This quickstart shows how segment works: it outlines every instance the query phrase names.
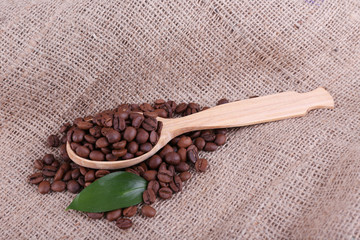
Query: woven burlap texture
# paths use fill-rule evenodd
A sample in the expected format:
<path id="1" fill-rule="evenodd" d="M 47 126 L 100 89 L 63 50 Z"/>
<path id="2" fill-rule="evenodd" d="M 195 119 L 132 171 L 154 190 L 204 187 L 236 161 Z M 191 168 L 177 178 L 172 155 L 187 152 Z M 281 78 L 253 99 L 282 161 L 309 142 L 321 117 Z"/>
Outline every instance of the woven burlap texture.
<path id="1" fill-rule="evenodd" d="M 0 123 L 0 194 L 0 239 L 263 239 L 360 239 L 360 73 L 360 5 L 358 0 L 248 1 L 132 1 L 48 0 L 22 1 L 0 1 L 0 94 L 1 98 Z M 157 216 L 151 219 L 135 216 L 133 228 L 124 231 L 105 220 L 89 220 L 83 213 L 64 210 L 75 196 L 69 193 L 38 194 L 36 187 L 27 183 L 26 178 L 33 170 L 33 161 L 52 150 L 46 146 L 46 136 L 57 132 L 62 123 L 115 106 L 120 103 L 140 103 L 161 98 L 187 102 L 194 101 L 204 106 L 214 106 L 219 98 L 226 97 L 231 100 L 244 99 L 254 95 L 266 95 L 292 90 L 304 93 L 320 86 L 325 87 L 334 97 L 336 106 L 335 110 L 314 110 L 304 117 L 230 130 L 226 144 L 214 153 L 201 153 L 210 161 L 207 173 L 195 174 L 182 191 L 170 200 L 156 202 Z"/>

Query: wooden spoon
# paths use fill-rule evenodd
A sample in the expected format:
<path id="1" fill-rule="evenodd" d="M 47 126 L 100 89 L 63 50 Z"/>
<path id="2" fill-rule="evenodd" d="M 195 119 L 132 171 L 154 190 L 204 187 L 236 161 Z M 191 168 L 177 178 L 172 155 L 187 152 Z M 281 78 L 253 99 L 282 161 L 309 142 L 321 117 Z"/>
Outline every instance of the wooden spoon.
<path id="1" fill-rule="evenodd" d="M 330 94 L 323 88 L 318 88 L 308 93 L 298 93 L 293 91 L 238 101 L 225 104 L 213 107 L 204 111 L 180 118 L 166 119 L 158 117 L 157 120 L 163 122 L 163 126 L 159 140 L 152 150 L 143 155 L 132 159 L 115 161 L 95 161 L 82 158 L 75 154 L 68 142 L 66 147 L 69 157 L 77 164 L 85 167 L 99 169 L 117 169 L 129 167 L 139 163 L 149 158 L 168 143 L 172 139 L 177 136 L 187 132 L 199 130 L 210 129 L 238 127 L 262 123 L 296 117 L 304 116 L 310 110 L 320 108 L 334 108 L 334 101 Z"/>

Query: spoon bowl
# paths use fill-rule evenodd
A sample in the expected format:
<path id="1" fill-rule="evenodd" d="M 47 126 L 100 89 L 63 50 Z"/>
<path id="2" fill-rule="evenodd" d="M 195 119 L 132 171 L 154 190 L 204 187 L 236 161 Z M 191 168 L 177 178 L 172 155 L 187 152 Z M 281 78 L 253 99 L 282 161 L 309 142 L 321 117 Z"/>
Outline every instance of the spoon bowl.
<path id="1" fill-rule="evenodd" d="M 216 106 L 208 109 L 185 117 L 168 119 L 157 117 L 157 121 L 162 121 L 163 125 L 158 142 L 150 151 L 138 157 L 126 160 L 110 161 L 94 161 L 80 157 L 71 149 L 69 141 L 67 142 L 66 149 L 70 159 L 79 165 L 89 168 L 100 169 L 119 169 L 129 167 L 139 163 L 147 159 L 156 153 L 170 141 L 175 137 L 187 132 L 208 129 L 239 127 L 303 116 L 309 111 L 318 108 L 334 108 L 334 101 L 330 94 L 325 89 L 320 87 L 310 92 L 304 93 L 298 93 L 293 91 L 238 101 Z"/>

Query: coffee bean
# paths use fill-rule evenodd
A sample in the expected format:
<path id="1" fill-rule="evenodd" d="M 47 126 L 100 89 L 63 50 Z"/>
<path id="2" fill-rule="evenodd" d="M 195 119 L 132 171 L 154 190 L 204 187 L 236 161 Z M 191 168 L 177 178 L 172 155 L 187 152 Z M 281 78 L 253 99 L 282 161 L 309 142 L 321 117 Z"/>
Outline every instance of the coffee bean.
<path id="1" fill-rule="evenodd" d="M 74 180 L 71 180 L 67 182 L 67 190 L 72 193 L 78 193 L 80 191 L 81 187 L 79 183 L 78 182 Z"/>
<path id="2" fill-rule="evenodd" d="M 90 127 L 89 132 L 93 137 L 98 138 L 101 136 L 101 128 L 100 126 L 96 126 L 91 128 Z"/>
<path id="3" fill-rule="evenodd" d="M 182 191 L 182 181 L 180 177 L 176 175 L 176 177 L 175 175 L 173 181 L 171 181 L 169 185 L 173 192 L 177 192 Z"/>
<path id="4" fill-rule="evenodd" d="M 44 166 L 44 169 L 43 167 L 42 173 L 44 176 L 51 177 L 55 176 L 57 169 L 56 167 L 50 166 Z"/>
<path id="5" fill-rule="evenodd" d="M 72 176 L 72 170 L 68 170 L 70 171 L 67 171 L 63 177 L 62 181 L 63 179 L 63 181 L 67 181 L 71 180 Z"/>
<path id="6" fill-rule="evenodd" d="M 158 122 L 157 122 L 156 118 L 145 118 L 145 119 L 142 124 L 141 126 L 146 130 L 149 131 L 156 131 L 157 129 Z"/>
<path id="7" fill-rule="evenodd" d="M 80 186 L 84 187 L 85 185 L 85 183 L 84 176 L 80 176 L 77 180 L 77 182 L 78 182 Z"/>
<path id="8" fill-rule="evenodd" d="M 171 176 L 175 176 L 175 169 L 174 165 L 170 165 L 169 164 L 168 169 L 171 173 Z"/>
<path id="9" fill-rule="evenodd" d="M 96 142 L 96 138 L 91 135 L 87 134 L 85 136 L 84 134 L 84 139 L 89 143 L 94 144 Z"/>
<path id="10" fill-rule="evenodd" d="M 175 165 L 179 164 L 180 162 L 180 155 L 178 153 L 174 152 L 170 152 L 165 155 L 165 160 L 168 164 Z"/>
<path id="11" fill-rule="evenodd" d="M 167 118 L 168 116 L 168 112 L 166 110 L 162 109 L 157 109 L 153 112 L 155 112 L 157 116 L 164 118 Z"/>
<path id="12" fill-rule="evenodd" d="M 132 173 L 137 175 L 140 176 L 140 173 L 136 170 L 132 168 L 128 168 L 124 170 L 127 172 Z"/>
<path id="13" fill-rule="evenodd" d="M 160 106 L 165 104 L 165 100 L 163 99 L 158 99 L 154 101 L 154 104 L 157 106 L 161 105 L 159 106 L 162 107 Z"/>
<path id="14" fill-rule="evenodd" d="M 84 187 L 85 188 L 91 184 L 93 182 L 85 182 Z"/>
<path id="15" fill-rule="evenodd" d="M 137 212 L 137 206 L 130 206 L 130 207 L 123 209 L 123 216 L 126 217 L 130 217 L 134 216 Z"/>
<path id="16" fill-rule="evenodd" d="M 156 131 L 158 135 L 160 135 L 163 127 L 163 122 L 159 121 L 158 122 L 157 130 Z"/>
<path id="17" fill-rule="evenodd" d="M 72 136 L 72 140 L 73 142 L 77 142 L 78 143 L 83 141 L 85 133 L 85 131 L 77 128 L 75 128 L 73 133 Z"/>
<path id="18" fill-rule="evenodd" d="M 148 189 L 144 191 L 143 194 L 143 199 L 144 203 L 149 205 L 155 202 L 156 198 L 156 196 L 153 190 L 152 189 Z"/>
<path id="19" fill-rule="evenodd" d="M 105 137 L 106 137 L 106 136 L 108 133 L 109 132 L 113 130 L 113 129 L 108 127 L 104 127 L 102 128 L 101 129 L 101 135 Z"/>
<path id="20" fill-rule="evenodd" d="M 70 159 L 67 153 L 66 148 L 66 144 L 62 144 L 60 147 L 60 152 L 61 156 L 64 161 L 69 161 Z"/>
<path id="21" fill-rule="evenodd" d="M 44 156 L 42 160 L 44 164 L 45 163 L 47 165 L 51 165 L 55 159 L 53 154 L 47 154 L 45 155 Z"/>
<path id="22" fill-rule="evenodd" d="M 110 173 L 110 171 L 101 169 L 99 171 L 98 169 L 95 173 L 96 178 L 100 178 Z"/>
<path id="23" fill-rule="evenodd" d="M 157 194 L 160 187 L 159 182 L 155 180 L 153 180 L 149 182 L 147 186 L 148 191 L 149 189 L 154 190 L 152 191 L 156 194 L 155 195 Z"/>
<path id="24" fill-rule="evenodd" d="M 224 143 L 225 145 L 226 139 L 226 135 L 224 134 L 216 134 L 216 137 L 214 143 L 219 146 L 223 145 Z"/>
<path id="25" fill-rule="evenodd" d="M 128 152 L 121 158 L 124 160 L 130 159 L 134 158 L 134 154 Z"/>
<path id="26" fill-rule="evenodd" d="M 158 117 L 157 113 L 155 111 L 153 112 L 144 112 L 143 115 L 145 118 L 154 118 Z"/>
<path id="27" fill-rule="evenodd" d="M 87 169 L 85 167 L 81 166 L 80 165 L 79 170 L 81 174 L 81 175 L 85 176 L 87 173 Z"/>
<path id="28" fill-rule="evenodd" d="M 81 146 L 81 144 L 73 142 L 71 142 L 70 145 L 72 150 L 75 151 L 77 150 L 75 149 Z"/>
<path id="29" fill-rule="evenodd" d="M 104 153 L 100 152 L 102 151 L 95 150 L 93 151 L 91 151 L 89 155 L 89 157 L 91 160 L 100 161 L 104 161 L 105 157 Z"/>
<path id="30" fill-rule="evenodd" d="M 93 116 L 89 115 L 90 116 L 86 116 L 82 119 L 86 122 L 92 122 L 93 118 Z"/>
<path id="31" fill-rule="evenodd" d="M 127 229 L 131 227 L 132 226 L 132 222 L 131 219 L 125 218 L 119 218 L 118 220 L 117 218 L 116 225 L 116 226 L 120 228 L 121 229 Z"/>
<path id="32" fill-rule="evenodd" d="M 197 159 L 199 160 L 195 163 L 195 167 L 196 171 L 201 172 L 205 172 L 208 164 L 207 160 L 202 158 L 203 159 Z"/>
<path id="33" fill-rule="evenodd" d="M 158 194 L 160 198 L 164 199 L 168 199 L 172 197 L 172 190 L 170 188 L 166 187 L 162 187 L 161 189 L 160 187 Z"/>
<path id="34" fill-rule="evenodd" d="M 112 151 L 112 155 L 114 155 L 116 157 L 122 157 L 126 155 L 127 153 L 127 149 L 115 149 L 113 150 Z"/>
<path id="35" fill-rule="evenodd" d="M 108 161 L 114 161 L 118 160 L 118 157 L 117 157 L 111 153 L 109 153 L 105 155 L 105 159 Z"/>
<path id="36" fill-rule="evenodd" d="M 137 132 L 137 130 L 133 127 L 127 127 L 125 130 L 124 135 L 123 133 L 123 137 L 126 141 L 130 142 L 134 140 L 136 136 Z"/>
<path id="37" fill-rule="evenodd" d="M 188 106 L 188 104 L 184 103 L 179 103 L 181 104 L 177 105 L 176 110 L 175 109 L 176 113 L 180 114 L 184 112 Z"/>
<path id="38" fill-rule="evenodd" d="M 76 180 L 77 179 L 79 178 L 80 174 L 81 174 L 79 169 L 78 168 L 73 170 L 71 175 L 72 179 Z"/>
<path id="39" fill-rule="evenodd" d="M 100 137 L 102 138 L 97 139 L 96 144 L 95 142 L 96 148 L 103 148 L 108 146 L 109 144 L 109 143 L 105 137 Z"/>
<path id="40" fill-rule="evenodd" d="M 182 182 L 186 181 L 191 178 L 191 173 L 187 171 L 185 172 L 180 173 L 179 178 L 180 176 L 181 181 L 184 181 Z"/>
<path id="41" fill-rule="evenodd" d="M 102 115 L 101 122 L 103 126 L 107 127 L 111 127 L 113 124 L 113 115 L 111 113 L 109 114 L 106 113 Z"/>
<path id="42" fill-rule="evenodd" d="M 64 133 L 67 132 L 67 131 L 70 127 L 72 125 L 68 122 L 64 124 L 60 127 L 59 131 L 60 133 Z"/>
<path id="43" fill-rule="evenodd" d="M 65 162 L 66 163 L 62 163 L 60 167 L 61 168 L 65 171 L 63 172 L 67 172 L 70 168 L 70 164 Z"/>
<path id="44" fill-rule="evenodd" d="M 193 163 L 194 163 L 199 159 L 198 152 L 194 149 L 189 149 L 191 150 L 187 150 L 187 159 L 191 161 Z"/>
<path id="45" fill-rule="evenodd" d="M 190 138 L 194 139 L 198 137 L 200 137 L 201 133 L 201 131 L 194 131 L 196 132 L 191 132 L 189 136 L 190 136 Z"/>
<path id="46" fill-rule="evenodd" d="M 180 162 L 179 164 L 175 166 L 175 170 L 178 172 L 184 172 L 189 170 L 190 168 L 190 166 L 185 162 Z"/>
<path id="47" fill-rule="evenodd" d="M 146 161 L 146 162 L 149 167 L 149 168 L 153 169 L 157 169 L 160 165 L 162 162 L 162 158 L 158 155 L 153 155 L 153 156 Z"/>
<path id="48" fill-rule="evenodd" d="M 106 154 L 111 153 L 112 153 L 112 150 L 108 147 L 104 147 L 100 149 L 102 153 Z"/>
<path id="49" fill-rule="evenodd" d="M 99 213 L 87 213 L 87 216 L 92 219 L 101 219 L 104 215 L 105 214 L 101 212 Z"/>
<path id="50" fill-rule="evenodd" d="M 80 121 L 76 123 L 77 128 L 84 130 L 88 130 L 93 127 L 93 123 L 92 122 L 84 121 Z"/>
<path id="51" fill-rule="evenodd" d="M 159 182 L 160 188 L 165 187 L 169 187 L 169 183 L 161 182 Z"/>
<path id="52" fill-rule="evenodd" d="M 134 128 L 138 129 L 140 127 L 144 120 L 145 119 L 144 116 L 143 116 L 139 114 L 137 115 L 132 119 L 132 123 L 131 124 Z"/>
<path id="53" fill-rule="evenodd" d="M 121 140 L 121 134 L 117 131 L 113 129 L 112 129 L 108 131 L 106 135 L 106 137 L 109 143 L 113 143 L 118 142 Z"/>
<path id="54" fill-rule="evenodd" d="M 201 133 L 201 137 L 207 142 L 211 142 L 215 140 L 216 136 L 213 132 L 214 131 L 209 130 L 205 130 Z"/>
<path id="55" fill-rule="evenodd" d="M 139 147 L 138 143 L 134 141 L 133 141 L 129 143 L 127 147 L 127 151 L 133 154 L 134 154 L 138 151 Z"/>
<path id="56" fill-rule="evenodd" d="M 126 146 L 127 142 L 125 140 L 121 140 L 123 141 L 117 142 L 112 144 L 112 148 L 115 149 L 124 149 Z"/>
<path id="57" fill-rule="evenodd" d="M 217 150 L 218 147 L 219 146 L 214 143 L 212 142 L 207 142 L 204 148 L 205 151 L 213 151 Z"/>
<path id="58" fill-rule="evenodd" d="M 143 216 L 152 218 L 153 217 L 156 215 L 156 210 L 150 206 L 148 205 L 146 205 L 142 207 L 141 211 Z"/>
<path id="59" fill-rule="evenodd" d="M 60 145 L 60 141 L 58 137 L 55 135 L 51 135 L 47 138 L 47 142 L 48 146 L 53 147 L 58 147 Z"/>
<path id="60" fill-rule="evenodd" d="M 177 152 L 180 156 L 181 163 L 182 162 L 186 162 L 187 158 L 186 153 L 187 155 L 187 152 L 185 148 L 179 148 Z"/>
<path id="61" fill-rule="evenodd" d="M 164 148 L 160 151 L 159 156 L 162 158 L 164 158 L 167 153 L 172 152 L 174 151 L 172 147 L 168 144 L 166 145 L 164 146 L 166 147 L 162 147 Z"/>
<path id="62" fill-rule="evenodd" d="M 44 178 L 43 177 L 42 173 L 40 172 L 32 174 L 28 177 L 28 181 L 32 184 L 38 184 L 42 182 Z"/>
<path id="63" fill-rule="evenodd" d="M 51 190 L 57 192 L 61 192 L 65 190 L 66 189 L 66 185 L 65 182 L 61 181 L 54 181 L 51 185 Z"/>
<path id="64" fill-rule="evenodd" d="M 118 209 L 116 210 L 110 211 L 106 213 L 106 219 L 109 221 L 114 221 L 121 217 L 122 211 L 122 209 Z"/>
<path id="65" fill-rule="evenodd" d="M 83 146 L 78 146 L 80 147 L 77 147 L 75 151 L 77 155 L 83 158 L 87 158 L 89 155 L 90 151 L 87 147 Z"/>
<path id="66" fill-rule="evenodd" d="M 157 176 L 157 177 L 160 182 L 164 182 L 167 183 L 171 182 L 172 178 L 172 174 L 173 175 L 171 171 L 167 170 L 164 170 L 160 171 L 159 169 Z"/>
<path id="67" fill-rule="evenodd" d="M 217 134 L 226 134 L 227 130 L 226 128 L 221 128 L 223 129 L 216 129 L 215 132 Z"/>
<path id="68" fill-rule="evenodd" d="M 190 137 L 186 136 L 182 136 L 178 142 L 177 145 L 181 148 L 186 148 L 192 144 L 192 139 Z"/>
<path id="69" fill-rule="evenodd" d="M 51 187 L 50 184 L 50 182 L 48 181 L 43 181 L 39 184 L 38 189 L 38 190 L 41 194 L 45 194 L 49 192 Z"/>
<path id="70" fill-rule="evenodd" d="M 85 182 L 91 182 L 95 180 L 95 172 L 94 170 L 90 170 L 86 173 L 85 178 Z"/>
<path id="71" fill-rule="evenodd" d="M 64 169 L 60 167 L 57 171 L 54 177 L 54 181 L 58 181 L 62 179 L 65 173 Z"/>
<path id="72" fill-rule="evenodd" d="M 144 171 L 143 178 L 148 181 L 155 180 L 157 175 L 157 171 L 155 170 L 149 170 L 145 172 Z"/>
<path id="73" fill-rule="evenodd" d="M 42 161 L 43 160 L 37 159 L 39 160 L 35 160 L 34 163 L 34 168 L 39 169 L 37 170 L 42 170 L 44 165 Z"/>
<path id="74" fill-rule="evenodd" d="M 136 142 L 140 144 L 146 143 L 148 141 L 149 137 L 149 133 L 143 129 L 138 129 L 136 137 Z"/>
<path id="75" fill-rule="evenodd" d="M 216 105 L 220 105 L 225 104 L 229 102 L 226 98 L 222 98 L 224 99 L 220 99 L 217 103 Z"/>
<path id="76" fill-rule="evenodd" d="M 151 143 L 147 142 L 145 143 L 140 145 L 140 151 L 145 152 L 145 153 L 150 151 L 152 148 L 152 147 Z"/>
<path id="77" fill-rule="evenodd" d="M 154 108 L 148 103 L 144 103 L 140 105 L 140 109 L 144 112 L 150 112 L 154 111 Z"/>
<path id="78" fill-rule="evenodd" d="M 195 139 L 194 143 L 196 147 L 200 150 L 203 150 L 204 146 L 205 146 L 206 142 L 202 137 L 199 137 Z"/>

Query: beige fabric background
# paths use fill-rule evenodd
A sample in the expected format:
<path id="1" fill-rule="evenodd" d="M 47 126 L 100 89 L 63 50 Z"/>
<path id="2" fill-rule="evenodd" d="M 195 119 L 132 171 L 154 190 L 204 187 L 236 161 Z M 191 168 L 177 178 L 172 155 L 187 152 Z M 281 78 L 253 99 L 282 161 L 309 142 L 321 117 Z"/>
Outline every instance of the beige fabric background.
<path id="1" fill-rule="evenodd" d="M 358 0 L 249 1 L 151 1 L 47 0 L 19 1 L 0 1 L 0 147 L 0 239 L 233 239 L 360 239 L 360 67 L 360 4 Z M 134 218 L 134 227 L 124 232 L 105 220 L 90 220 L 81 213 L 64 210 L 75 195 L 68 193 L 53 193 L 45 196 L 38 194 L 35 187 L 26 183 L 26 176 L 33 172 L 33 161 L 49 150 L 45 145 L 45 139 L 49 134 L 57 132 L 59 125 L 66 121 L 115 106 L 119 103 L 152 101 L 158 98 L 172 99 L 176 101 L 193 101 L 212 106 L 223 96 L 231 100 L 242 99 L 252 95 L 265 95 L 290 90 L 301 92 L 312 90 L 319 86 L 325 86 L 335 98 L 336 110 L 314 110 L 305 117 L 231 130 L 228 143 L 217 152 L 202 155 L 209 159 L 210 168 L 206 174 L 197 174 L 186 185 L 183 192 L 168 201 L 157 201 L 155 206 L 159 213 L 154 219 Z"/>

